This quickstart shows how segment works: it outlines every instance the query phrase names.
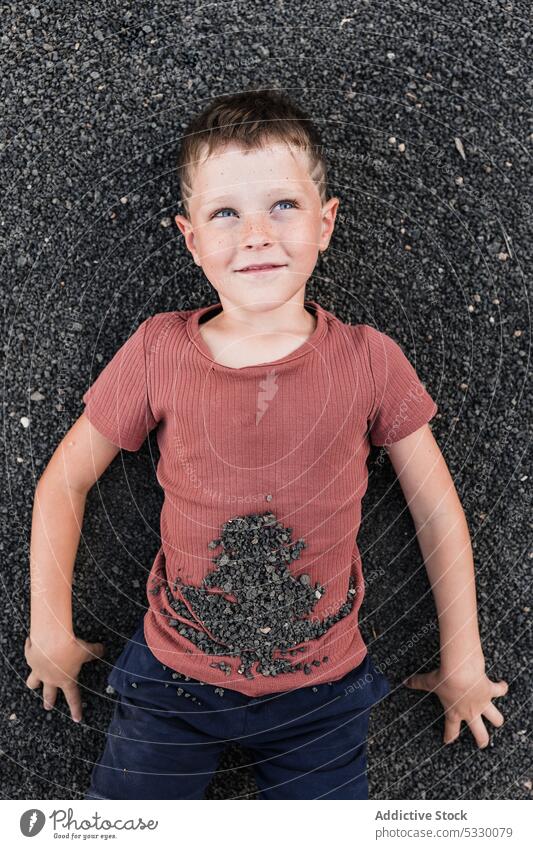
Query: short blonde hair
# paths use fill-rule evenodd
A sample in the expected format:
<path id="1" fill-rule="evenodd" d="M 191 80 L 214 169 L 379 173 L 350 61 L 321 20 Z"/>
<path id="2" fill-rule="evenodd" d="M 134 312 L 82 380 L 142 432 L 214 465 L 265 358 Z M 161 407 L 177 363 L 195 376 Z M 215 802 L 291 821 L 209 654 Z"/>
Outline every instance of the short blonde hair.
<path id="1" fill-rule="evenodd" d="M 310 177 L 317 187 L 323 205 L 327 200 L 327 162 L 318 132 L 308 115 L 283 92 L 275 89 L 255 89 L 249 91 L 217 97 L 201 112 L 193 118 L 185 131 L 178 157 L 178 170 L 182 203 L 186 217 L 190 218 L 189 201 L 192 195 L 192 182 L 196 164 L 231 142 L 240 145 L 243 150 L 257 150 L 269 144 L 281 142 L 308 151 Z"/>

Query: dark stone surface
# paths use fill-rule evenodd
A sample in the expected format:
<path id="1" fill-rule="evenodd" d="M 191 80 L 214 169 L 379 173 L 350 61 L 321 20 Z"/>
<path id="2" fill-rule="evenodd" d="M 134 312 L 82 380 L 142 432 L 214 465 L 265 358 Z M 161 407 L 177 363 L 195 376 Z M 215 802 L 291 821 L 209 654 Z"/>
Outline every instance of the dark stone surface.
<path id="1" fill-rule="evenodd" d="M 432 429 L 445 455 L 467 515 L 475 553 L 480 624 L 489 677 L 509 681 L 509 695 L 494 702 L 507 720 L 482 752 L 465 725 L 457 743 L 443 748 L 443 717 L 437 697 L 401 687 L 406 674 L 433 669 L 439 658 L 434 606 L 408 510 L 387 458 L 374 449 L 359 541 L 368 585 L 360 622 L 371 654 L 395 686 L 370 719 L 369 776 L 371 797 L 383 799 L 529 798 L 531 794 L 530 717 L 527 698 L 531 687 L 529 500 L 527 370 L 530 353 L 530 307 L 525 271 L 531 258 L 530 154 L 526 52 L 528 3 L 479 3 L 373 4 L 313 4 L 313 25 L 303 29 L 300 10 L 292 4 L 199 6 L 187 3 L 28 4 L 4 3 L 1 69 L 3 115 L 0 142 L 2 279 L 4 291 L 4 491 L 1 539 L 4 614 L 0 633 L 1 781 L 3 799 L 82 798 L 111 716 L 112 701 L 105 691 L 107 674 L 146 606 L 145 582 L 159 543 L 160 489 L 153 474 L 158 455 L 154 434 L 137 454 L 121 453 L 89 495 L 75 575 L 75 627 L 79 636 L 107 644 L 107 658 L 82 668 L 84 723 L 73 725 L 61 694 L 51 714 L 25 685 L 24 641 L 29 627 L 29 543 L 34 487 L 60 439 L 83 410 L 82 393 L 142 319 L 158 311 L 194 308 L 215 302 L 216 294 L 189 256 L 173 221 L 179 199 L 175 163 L 181 132 L 194 112 L 215 95 L 261 83 L 282 86 L 316 119 L 329 153 L 331 191 L 342 199 L 330 251 L 322 255 L 306 294 L 347 322 L 369 322 L 398 340 L 440 407 Z M 241 769 L 244 750 L 227 750 L 223 768 L 209 789 L 209 798 L 242 797 L 254 792 L 250 770 Z"/>

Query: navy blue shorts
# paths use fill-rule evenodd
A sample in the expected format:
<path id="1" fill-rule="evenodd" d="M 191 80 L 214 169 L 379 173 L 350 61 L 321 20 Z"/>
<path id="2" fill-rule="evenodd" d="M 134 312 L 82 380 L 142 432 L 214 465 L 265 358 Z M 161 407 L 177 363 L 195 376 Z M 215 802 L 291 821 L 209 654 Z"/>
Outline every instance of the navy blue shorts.
<path id="1" fill-rule="evenodd" d="M 147 647 L 142 623 L 127 643 L 111 672 L 107 681 L 119 693 L 102 757 L 94 767 L 86 799 L 201 799 L 217 768 L 221 754 L 230 743 L 238 743 L 252 753 L 252 767 L 261 799 L 368 799 L 366 748 L 370 708 L 390 692 L 390 681 L 375 667 L 369 653 L 359 666 L 337 681 L 294 689 L 286 692 L 253 697 L 225 688 L 222 697 L 217 687 L 195 680 L 172 679 L 173 670 L 163 666 Z"/>

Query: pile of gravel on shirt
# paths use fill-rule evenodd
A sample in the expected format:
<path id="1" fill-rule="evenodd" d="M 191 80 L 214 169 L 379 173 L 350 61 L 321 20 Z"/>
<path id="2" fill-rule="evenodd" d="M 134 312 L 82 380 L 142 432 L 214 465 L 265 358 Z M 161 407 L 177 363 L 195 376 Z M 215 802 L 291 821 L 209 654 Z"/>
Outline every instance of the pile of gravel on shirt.
<path id="1" fill-rule="evenodd" d="M 212 559 L 218 568 L 208 574 L 200 587 L 184 584 L 177 578 L 173 590 L 183 598 L 176 598 L 166 589 L 170 605 L 180 618 L 170 618 L 170 624 L 205 653 L 239 657 L 241 662 L 237 672 L 253 679 L 252 664 L 257 663 L 256 671 L 266 677 L 303 669 L 306 674 L 330 658 L 314 659 L 311 663 L 293 662 L 283 657 L 273 658 L 275 650 L 292 656 L 311 649 L 300 644 L 321 636 L 334 624 L 352 611 L 356 591 L 352 575 L 347 598 L 336 613 L 321 620 L 306 618 L 325 593 L 325 588 L 318 583 L 312 586 L 310 576 L 304 573 L 295 579 L 287 566 L 299 557 L 305 543 L 303 538 L 291 543 L 292 529 L 283 526 L 272 512 L 235 517 L 223 524 L 221 536 L 207 544 L 212 549 L 222 545 L 223 552 Z M 211 664 L 231 675 L 232 669 L 226 662 Z"/>

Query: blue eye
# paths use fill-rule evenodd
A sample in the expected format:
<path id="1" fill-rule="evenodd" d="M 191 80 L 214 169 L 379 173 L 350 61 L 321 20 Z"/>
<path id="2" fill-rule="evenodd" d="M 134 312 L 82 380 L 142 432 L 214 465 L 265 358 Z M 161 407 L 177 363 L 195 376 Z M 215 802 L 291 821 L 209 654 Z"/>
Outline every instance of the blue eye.
<path id="1" fill-rule="evenodd" d="M 227 209 L 223 209 L 216 211 L 218 212 L 213 213 L 212 218 L 218 217 L 221 212 L 227 212 L 227 211 L 231 212 L 232 210 L 225 208 Z"/>
<path id="2" fill-rule="evenodd" d="M 292 204 L 290 205 L 295 206 L 297 205 L 295 201 L 289 200 L 284 200 L 277 202 L 280 204 Z"/>
<path id="3" fill-rule="evenodd" d="M 234 212 L 234 210 L 230 208 L 221 208 L 212 214 L 210 218 L 223 217 L 228 217 L 226 216 L 220 216 L 220 213 L 229 212 Z M 275 206 L 282 204 L 289 204 L 296 208 L 298 206 L 297 201 L 293 200 L 281 200 L 276 203 Z"/>

